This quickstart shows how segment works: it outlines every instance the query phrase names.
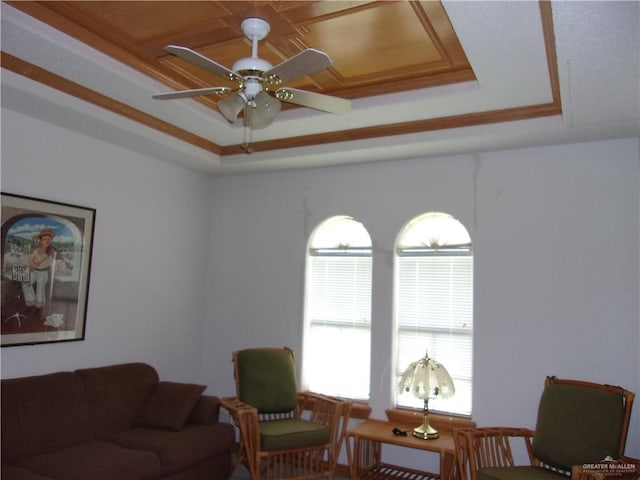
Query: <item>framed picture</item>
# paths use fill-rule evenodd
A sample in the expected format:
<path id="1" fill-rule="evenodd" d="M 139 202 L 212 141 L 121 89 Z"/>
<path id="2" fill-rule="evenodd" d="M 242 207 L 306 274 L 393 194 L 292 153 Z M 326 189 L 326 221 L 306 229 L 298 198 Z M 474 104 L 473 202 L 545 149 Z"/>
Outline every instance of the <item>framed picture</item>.
<path id="1" fill-rule="evenodd" d="M 11 194 L 1 193 L 1 259 L 2 265 L 1 288 L 1 347 L 56 342 L 84 340 L 87 308 L 95 215 L 95 209 Z"/>

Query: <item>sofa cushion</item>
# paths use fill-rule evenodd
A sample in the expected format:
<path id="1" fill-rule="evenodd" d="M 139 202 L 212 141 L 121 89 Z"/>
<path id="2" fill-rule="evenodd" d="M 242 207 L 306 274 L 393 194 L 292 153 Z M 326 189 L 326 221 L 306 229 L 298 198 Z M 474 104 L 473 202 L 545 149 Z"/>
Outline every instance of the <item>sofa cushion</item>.
<path id="1" fill-rule="evenodd" d="M 232 460 L 231 451 L 208 459 L 207 460 L 182 471 L 162 477 L 167 480 L 228 480 L 234 473 L 234 467 Z"/>
<path id="2" fill-rule="evenodd" d="M 211 395 L 201 395 L 197 401 L 187 421 L 187 424 L 199 425 L 203 425 L 217 423 L 219 420 L 220 407 L 221 403 L 219 397 Z"/>
<path id="3" fill-rule="evenodd" d="M 137 413 L 146 402 L 158 384 L 158 374 L 152 366 L 142 363 L 130 363 L 96 368 L 76 370 L 76 372 L 81 378 L 85 387 L 90 407 L 93 413 L 94 419 L 95 437 L 100 438 L 110 434 L 130 428 Z"/>
<path id="4" fill-rule="evenodd" d="M 21 459 L 65 448 L 81 442 L 93 439 L 92 418 L 84 388 L 79 378 L 70 371 L 44 375 L 2 380 L 0 391 L 0 400 L 2 408 L 1 423 L 1 447 L 3 463 L 15 463 Z"/>
<path id="5" fill-rule="evenodd" d="M 235 438 L 234 428 L 230 424 L 222 423 L 212 425 L 196 426 L 188 425 L 179 431 L 162 430 L 144 427 L 136 428 L 110 435 L 107 439 L 125 448 L 153 451 L 159 458 L 161 463 L 162 475 L 173 473 L 204 461 L 211 457 L 223 454 L 229 454 Z M 229 455 L 229 463 L 232 457 Z"/>
<path id="6" fill-rule="evenodd" d="M 192 384 L 171 382 L 164 381 L 159 383 L 151 397 L 138 413 L 137 417 L 134 421 L 134 425 L 168 429 L 176 431 L 180 430 L 184 425 L 205 388 L 205 386 Z"/>
<path id="7" fill-rule="evenodd" d="M 51 480 L 46 477 L 36 474 L 25 469 L 6 464 L 2 464 L 0 471 L 0 478 L 3 480 Z"/>
<path id="8" fill-rule="evenodd" d="M 80 444 L 76 446 L 22 460 L 18 465 L 36 473 L 55 480 L 135 480 L 158 477 L 160 473 L 160 461 L 153 452 L 127 449 L 113 443 L 99 440 L 95 440 Z"/>

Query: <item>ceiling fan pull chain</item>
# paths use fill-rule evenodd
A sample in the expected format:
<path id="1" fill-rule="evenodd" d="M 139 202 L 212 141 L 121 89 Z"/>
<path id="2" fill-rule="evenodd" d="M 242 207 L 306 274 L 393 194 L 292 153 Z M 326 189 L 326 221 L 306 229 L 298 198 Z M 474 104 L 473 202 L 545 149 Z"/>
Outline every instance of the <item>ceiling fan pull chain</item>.
<path id="1" fill-rule="evenodd" d="M 254 150 L 252 146 L 251 147 L 252 137 L 252 129 L 249 125 L 245 125 L 244 128 L 244 141 L 242 145 L 242 147 L 245 151 L 248 154 L 252 153 Z"/>

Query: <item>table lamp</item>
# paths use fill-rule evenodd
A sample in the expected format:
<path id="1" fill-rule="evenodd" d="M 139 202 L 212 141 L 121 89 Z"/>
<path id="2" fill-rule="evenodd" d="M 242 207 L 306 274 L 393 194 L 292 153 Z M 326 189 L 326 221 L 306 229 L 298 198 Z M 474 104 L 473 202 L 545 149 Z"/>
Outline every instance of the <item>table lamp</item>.
<path id="1" fill-rule="evenodd" d="M 438 438 L 438 431 L 429 425 L 428 403 L 429 399 L 438 397 L 445 398 L 451 397 L 455 394 L 455 390 L 453 382 L 445 367 L 430 357 L 427 352 L 424 357 L 410 364 L 408 368 L 404 371 L 399 384 L 401 391 L 411 392 L 414 397 L 424 400 L 424 410 L 423 423 L 412 431 L 414 436 L 423 439 L 433 439 Z"/>

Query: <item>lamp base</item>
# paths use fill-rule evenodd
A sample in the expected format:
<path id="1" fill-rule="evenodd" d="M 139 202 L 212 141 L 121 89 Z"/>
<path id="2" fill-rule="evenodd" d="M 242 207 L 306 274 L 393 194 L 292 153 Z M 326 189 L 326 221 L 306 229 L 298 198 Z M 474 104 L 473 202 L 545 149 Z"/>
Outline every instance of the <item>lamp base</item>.
<path id="1" fill-rule="evenodd" d="M 438 431 L 436 430 L 427 423 L 425 424 L 423 424 L 415 428 L 412 433 L 414 437 L 420 438 L 425 440 L 430 439 L 435 439 L 439 437 Z"/>

